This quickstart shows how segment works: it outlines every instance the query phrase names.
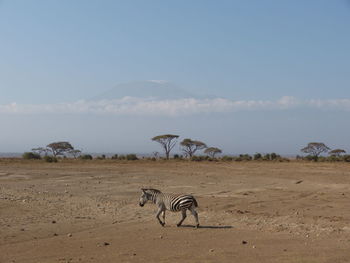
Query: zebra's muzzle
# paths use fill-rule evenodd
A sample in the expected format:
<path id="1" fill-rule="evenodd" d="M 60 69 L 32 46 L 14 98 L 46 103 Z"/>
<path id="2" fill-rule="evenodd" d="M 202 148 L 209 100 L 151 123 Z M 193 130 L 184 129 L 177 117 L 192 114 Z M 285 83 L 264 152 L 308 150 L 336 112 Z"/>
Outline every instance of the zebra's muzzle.
<path id="1" fill-rule="evenodd" d="M 139 203 L 139 206 L 143 207 L 144 205 L 145 204 Z"/>

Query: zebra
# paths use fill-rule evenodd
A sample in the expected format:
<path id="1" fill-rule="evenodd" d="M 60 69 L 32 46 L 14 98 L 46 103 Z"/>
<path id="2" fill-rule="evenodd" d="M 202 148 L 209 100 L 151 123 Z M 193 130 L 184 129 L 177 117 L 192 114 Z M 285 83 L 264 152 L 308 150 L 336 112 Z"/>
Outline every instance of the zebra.
<path id="1" fill-rule="evenodd" d="M 139 203 L 142 208 L 147 201 L 150 201 L 158 206 L 158 210 L 156 216 L 160 224 L 164 227 L 165 223 L 165 211 L 168 210 L 173 212 L 177 212 L 182 211 L 182 218 L 177 225 L 179 228 L 187 216 L 186 213 L 187 210 L 190 210 L 196 221 L 196 229 L 199 225 L 198 215 L 195 209 L 199 206 L 195 198 L 191 195 L 183 195 L 169 194 L 163 193 L 159 190 L 150 188 L 148 189 L 141 188 L 142 192 Z M 161 221 L 159 217 L 162 212 L 163 222 Z"/>

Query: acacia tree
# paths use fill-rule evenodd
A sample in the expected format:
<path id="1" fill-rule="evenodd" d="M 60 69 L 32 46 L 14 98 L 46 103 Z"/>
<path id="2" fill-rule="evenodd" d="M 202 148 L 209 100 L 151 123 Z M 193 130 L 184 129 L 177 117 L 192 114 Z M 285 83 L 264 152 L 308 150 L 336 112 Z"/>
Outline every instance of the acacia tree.
<path id="1" fill-rule="evenodd" d="M 53 155 L 55 157 L 59 155 L 65 155 L 65 153 L 69 152 L 75 149 L 74 148 L 69 142 L 55 142 L 48 145 L 47 146 L 51 151 Z"/>
<path id="2" fill-rule="evenodd" d="M 201 150 L 206 148 L 207 147 L 206 144 L 200 141 L 195 141 L 188 138 L 186 139 L 185 139 L 179 144 L 182 146 L 182 150 L 187 156 L 191 158 L 195 153 L 197 150 Z"/>
<path id="3" fill-rule="evenodd" d="M 313 156 L 314 160 L 317 161 L 321 153 L 327 152 L 331 149 L 324 144 L 325 143 L 317 142 L 310 142 L 312 143 L 308 143 L 308 145 L 300 150 L 303 152 L 309 154 L 312 156 Z"/>
<path id="4" fill-rule="evenodd" d="M 346 151 L 342 149 L 335 149 L 329 152 L 330 155 L 338 157 L 342 155 L 340 154 L 346 153 Z"/>
<path id="5" fill-rule="evenodd" d="M 222 151 L 222 150 L 218 148 L 214 147 L 210 147 L 208 148 L 203 152 L 205 153 L 212 158 L 215 158 L 215 155 L 223 152 Z"/>
<path id="6" fill-rule="evenodd" d="M 169 134 L 165 134 L 163 135 L 159 135 L 152 138 L 152 140 L 158 142 L 164 150 L 166 157 L 166 159 L 169 159 L 170 152 L 174 147 L 176 144 L 176 139 L 180 136 L 176 135 Z"/>

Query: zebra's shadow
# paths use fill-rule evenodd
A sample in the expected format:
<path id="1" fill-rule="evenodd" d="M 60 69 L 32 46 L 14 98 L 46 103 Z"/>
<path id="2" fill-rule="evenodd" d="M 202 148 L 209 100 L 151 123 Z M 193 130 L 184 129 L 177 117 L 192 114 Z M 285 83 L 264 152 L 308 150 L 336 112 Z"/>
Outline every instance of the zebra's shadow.
<path id="1" fill-rule="evenodd" d="M 199 229 L 230 229 L 234 227 L 232 226 L 227 226 L 229 225 L 225 226 L 227 225 L 223 226 L 214 226 L 204 225 L 200 225 L 198 228 Z M 182 225 L 179 227 L 190 228 L 196 228 L 194 225 Z"/>

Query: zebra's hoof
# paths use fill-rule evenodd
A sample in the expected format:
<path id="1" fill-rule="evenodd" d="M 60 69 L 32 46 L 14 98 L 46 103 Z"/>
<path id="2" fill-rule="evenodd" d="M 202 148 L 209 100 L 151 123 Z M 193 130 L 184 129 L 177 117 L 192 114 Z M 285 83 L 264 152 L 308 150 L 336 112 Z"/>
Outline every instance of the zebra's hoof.
<path id="1" fill-rule="evenodd" d="M 166 226 L 165 225 L 165 223 L 161 223 L 162 227 Z"/>
<path id="2" fill-rule="evenodd" d="M 180 227 L 181 225 L 182 224 L 177 224 L 177 227 Z"/>

